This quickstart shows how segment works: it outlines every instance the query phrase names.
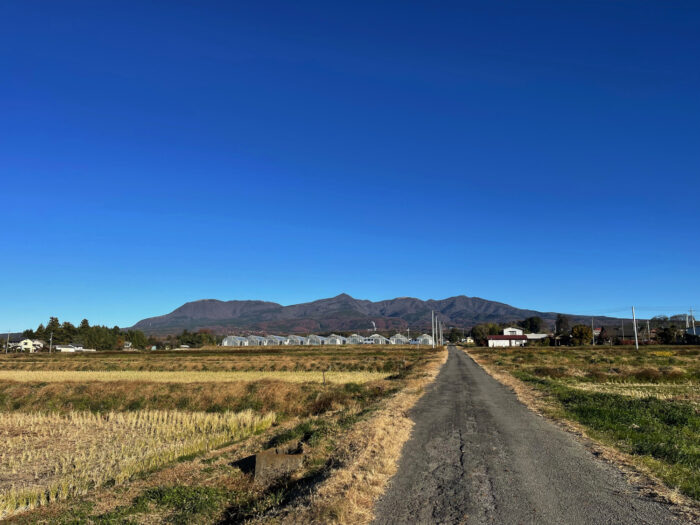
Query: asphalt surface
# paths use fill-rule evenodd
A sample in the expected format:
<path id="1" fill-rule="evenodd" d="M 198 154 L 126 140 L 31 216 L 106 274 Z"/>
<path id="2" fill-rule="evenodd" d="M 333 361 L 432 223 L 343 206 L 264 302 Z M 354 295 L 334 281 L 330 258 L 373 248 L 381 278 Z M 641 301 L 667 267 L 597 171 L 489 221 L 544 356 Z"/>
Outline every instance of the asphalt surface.
<path id="1" fill-rule="evenodd" d="M 433 383 L 410 413 L 415 425 L 412 436 L 404 447 L 397 474 L 391 479 L 387 492 L 375 508 L 376 524 L 464 523 L 469 524 L 596 524 L 680 524 L 664 505 L 643 496 L 627 483 L 619 470 L 597 458 L 572 436 L 522 405 L 511 391 L 496 381 L 460 350 L 450 346 L 448 360 Z"/>

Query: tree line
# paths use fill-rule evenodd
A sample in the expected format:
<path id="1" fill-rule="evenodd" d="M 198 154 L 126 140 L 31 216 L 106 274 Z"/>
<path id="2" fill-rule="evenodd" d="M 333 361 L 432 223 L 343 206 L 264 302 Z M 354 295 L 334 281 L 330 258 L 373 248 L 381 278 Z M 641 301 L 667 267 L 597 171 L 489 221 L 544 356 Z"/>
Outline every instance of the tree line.
<path id="1" fill-rule="evenodd" d="M 86 348 L 92 348 L 96 350 L 121 350 L 128 341 L 132 347 L 141 349 L 150 347 L 150 345 L 155 344 L 155 340 L 146 336 L 143 332 L 136 330 L 122 330 L 118 326 L 110 327 L 96 325 L 92 327 L 87 319 L 83 319 L 77 327 L 68 321 L 61 323 L 57 317 L 51 317 L 46 325 L 40 324 L 36 330 L 26 330 L 22 333 L 24 338 L 37 339 L 47 343 L 51 341 L 53 345 L 70 344 L 77 343 Z"/>

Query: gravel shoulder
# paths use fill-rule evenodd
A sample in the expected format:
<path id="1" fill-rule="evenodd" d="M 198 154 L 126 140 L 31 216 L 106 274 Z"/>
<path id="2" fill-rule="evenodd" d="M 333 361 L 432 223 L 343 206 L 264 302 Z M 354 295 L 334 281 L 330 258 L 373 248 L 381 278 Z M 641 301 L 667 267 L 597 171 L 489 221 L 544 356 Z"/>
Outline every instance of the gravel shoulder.
<path id="1" fill-rule="evenodd" d="M 388 490 L 375 507 L 375 524 L 426 523 L 509 524 L 682 524 L 666 506 L 643 496 L 628 483 L 617 468 L 598 459 L 571 435 L 526 408 L 509 389 L 499 383 L 460 350 L 450 346 L 448 359 L 434 382 L 410 413 L 415 425 L 411 438 L 404 446 L 397 474 L 392 478 Z"/>

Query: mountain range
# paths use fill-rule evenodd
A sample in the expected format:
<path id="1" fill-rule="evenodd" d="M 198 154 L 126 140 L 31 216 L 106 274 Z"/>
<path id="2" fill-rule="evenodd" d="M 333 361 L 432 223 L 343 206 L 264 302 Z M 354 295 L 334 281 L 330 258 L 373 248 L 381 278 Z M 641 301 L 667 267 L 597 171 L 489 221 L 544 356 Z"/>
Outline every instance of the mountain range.
<path id="1" fill-rule="evenodd" d="M 192 331 L 206 329 L 218 334 L 263 332 L 268 333 L 320 333 L 338 331 L 404 331 L 408 329 L 419 331 L 430 330 L 431 311 L 435 311 L 444 324 L 461 328 L 469 328 L 477 324 L 486 322 L 503 323 L 514 322 L 532 316 L 540 316 L 547 326 L 553 326 L 557 313 L 518 308 L 503 303 L 462 295 L 439 300 L 424 300 L 408 297 L 403 297 L 375 302 L 353 298 L 345 293 L 335 297 L 311 302 L 285 306 L 272 302 L 249 300 L 222 301 L 213 299 L 200 300 L 186 303 L 168 314 L 144 319 L 132 327 L 150 335 L 165 335 L 178 333 L 185 329 Z M 582 322 L 589 323 L 591 318 L 580 315 L 569 315 L 571 324 Z"/>

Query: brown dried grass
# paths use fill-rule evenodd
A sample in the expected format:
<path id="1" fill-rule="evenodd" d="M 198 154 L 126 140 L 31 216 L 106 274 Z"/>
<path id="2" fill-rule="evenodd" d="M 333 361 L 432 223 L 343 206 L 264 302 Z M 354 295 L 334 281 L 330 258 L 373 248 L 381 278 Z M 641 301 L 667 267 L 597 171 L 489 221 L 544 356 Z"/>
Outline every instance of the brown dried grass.
<path id="1" fill-rule="evenodd" d="M 373 512 L 374 503 L 384 493 L 388 480 L 395 474 L 403 445 L 409 438 L 414 424 L 407 413 L 424 393 L 425 386 L 432 382 L 447 359 L 446 348 L 427 364 L 421 374 L 408 380 L 405 388 L 395 395 L 371 417 L 359 423 L 339 441 L 335 455 L 335 459 L 339 466 L 307 497 L 276 519 L 284 523 L 326 524 L 335 523 L 350 523 L 357 524 L 370 523 L 374 517 Z"/>

